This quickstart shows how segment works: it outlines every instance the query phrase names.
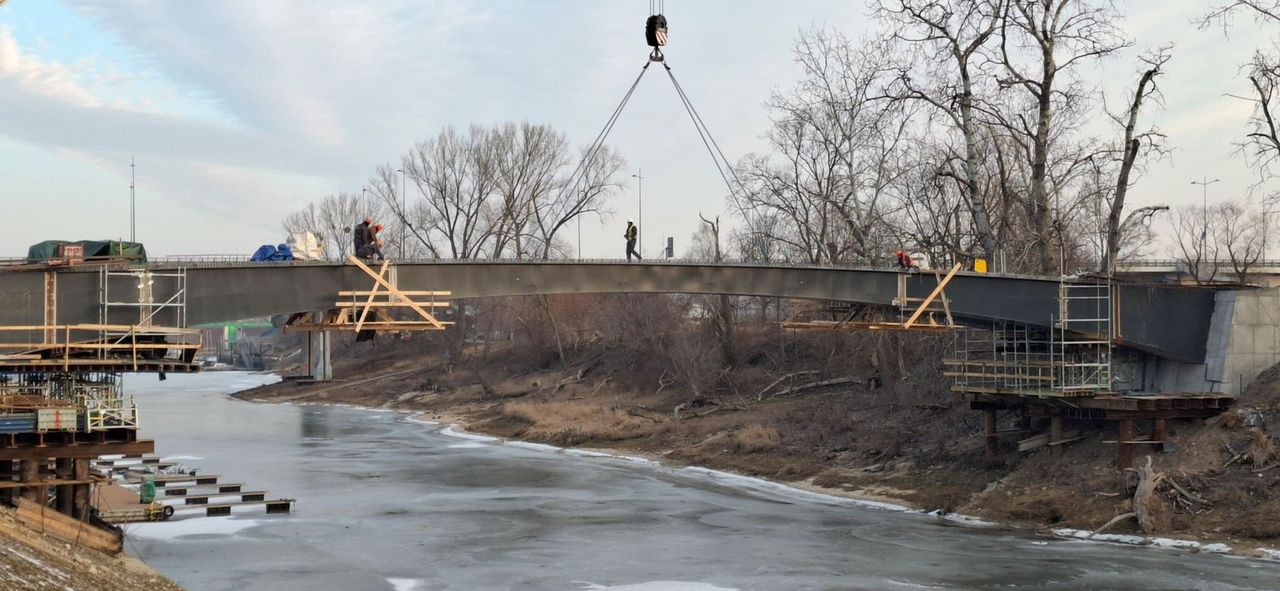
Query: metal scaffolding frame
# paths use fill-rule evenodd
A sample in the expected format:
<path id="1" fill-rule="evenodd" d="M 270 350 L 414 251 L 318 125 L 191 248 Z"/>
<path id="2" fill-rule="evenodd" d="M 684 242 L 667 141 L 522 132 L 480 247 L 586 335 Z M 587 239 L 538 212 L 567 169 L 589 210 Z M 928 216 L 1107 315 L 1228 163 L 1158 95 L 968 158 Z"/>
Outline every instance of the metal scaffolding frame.
<path id="1" fill-rule="evenodd" d="M 990 327 L 961 329 L 954 336 L 952 354 L 944 363 L 944 374 L 953 378 L 953 390 L 966 393 L 1024 395 L 1048 397 L 1090 396 L 1112 392 L 1112 340 L 1113 320 L 1110 283 L 1074 283 L 1063 281 L 1060 288 L 1058 313 L 1050 318 L 1049 329 L 1008 321 L 993 322 Z"/>

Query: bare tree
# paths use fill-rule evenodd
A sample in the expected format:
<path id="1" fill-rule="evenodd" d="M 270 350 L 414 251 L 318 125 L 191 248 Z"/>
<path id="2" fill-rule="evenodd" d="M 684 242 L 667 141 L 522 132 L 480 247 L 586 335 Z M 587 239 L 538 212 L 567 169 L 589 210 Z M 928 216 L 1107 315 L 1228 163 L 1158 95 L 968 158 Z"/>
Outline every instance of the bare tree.
<path id="1" fill-rule="evenodd" d="M 1123 114 L 1110 116 L 1123 127 L 1123 137 L 1119 147 L 1120 154 L 1120 164 L 1107 218 L 1106 237 L 1100 271 L 1110 274 L 1118 257 L 1122 239 L 1122 218 L 1127 191 L 1130 186 L 1135 165 L 1143 151 L 1160 150 L 1159 141 L 1163 136 L 1154 130 L 1138 131 L 1138 118 L 1145 101 L 1160 99 L 1156 78 L 1161 74 L 1161 69 L 1171 57 L 1171 48 L 1166 46 L 1140 58 L 1144 66 L 1131 101 Z"/>
<path id="2" fill-rule="evenodd" d="M 1237 144 L 1239 150 L 1259 172 L 1259 184 L 1275 178 L 1279 172 L 1275 168 L 1280 158 L 1280 133 L 1277 129 L 1276 119 L 1280 111 L 1280 99 L 1277 95 L 1277 88 L 1280 84 L 1280 48 L 1274 44 L 1269 50 L 1257 49 L 1249 62 L 1243 68 L 1249 78 L 1251 93 L 1247 96 L 1230 95 L 1251 102 L 1255 107 L 1248 121 L 1249 130 L 1243 141 Z M 1214 5 L 1199 22 L 1203 28 L 1218 21 L 1225 28 L 1230 26 L 1232 17 L 1241 14 L 1252 16 L 1259 23 L 1280 24 L 1280 0 L 1235 0 Z"/>
<path id="3" fill-rule="evenodd" d="M 1111 4 L 1090 0 L 1009 0 L 1001 31 L 1000 56 L 1004 72 L 999 83 L 1004 87 L 1024 90 L 1031 103 L 1030 115 L 1034 120 L 1029 122 L 1027 115 L 1018 112 L 1006 120 L 1005 125 L 1011 132 L 1024 135 L 1029 145 L 1030 174 L 1027 199 L 1028 215 L 1040 272 L 1052 269 L 1051 228 L 1055 219 L 1050 216 L 1052 209 L 1051 164 L 1054 158 L 1055 139 L 1062 148 L 1063 116 L 1081 112 L 1087 105 L 1090 93 L 1072 74 L 1073 69 L 1085 62 L 1105 57 L 1129 45 L 1115 25 L 1119 18 Z"/>
<path id="4" fill-rule="evenodd" d="M 1198 284 L 1207 284 L 1213 282 L 1220 271 L 1219 265 L 1218 246 L 1216 241 L 1217 233 L 1210 234 L 1210 217 L 1206 211 L 1197 207 L 1185 207 L 1177 210 L 1175 216 L 1175 254 L 1193 280 Z"/>
<path id="5" fill-rule="evenodd" d="M 1265 217 L 1258 212 L 1234 202 L 1226 202 L 1215 207 L 1212 213 L 1212 221 L 1216 242 L 1219 246 L 1220 253 L 1226 256 L 1226 260 L 1239 283 L 1248 283 L 1249 273 L 1262 259 L 1266 232 Z"/>
<path id="6" fill-rule="evenodd" d="M 1259 20 L 1269 20 L 1280 21 L 1280 0 L 1233 0 L 1229 2 L 1217 4 L 1211 7 L 1209 13 L 1199 22 L 1206 24 L 1215 21 L 1221 21 L 1224 25 L 1228 24 L 1231 17 L 1242 12 L 1252 15 Z"/>
<path id="7" fill-rule="evenodd" d="M 746 190 L 744 198 L 746 215 L 754 215 L 749 226 L 764 238 L 783 245 L 784 257 L 811 262 L 871 262 L 886 249 L 889 236 L 883 222 L 883 204 L 894 178 L 899 174 L 897 154 L 903 150 L 910 120 L 903 105 L 874 100 L 871 96 L 885 74 L 877 48 L 856 49 L 848 39 L 837 33 L 816 30 L 803 33 L 794 52 L 806 75 L 791 92 L 775 94 L 769 104 L 773 121 L 768 137 L 774 156 L 748 156 L 739 165 Z M 766 216 L 770 224 L 758 225 Z"/>
<path id="8" fill-rule="evenodd" d="M 979 177 L 979 152 L 980 134 L 978 122 L 979 100 L 976 93 L 977 80 L 981 72 L 982 51 L 992 40 L 999 27 L 1006 8 L 1006 0 L 880 0 L 876 12 L 890 24 L 893 40 L 921 47 L 918 63 L 927 76 L 925 84 L 919 83 L 911 73 L 911 68 L 903 68 L 889 94 L 896 98 L 922 101 L 933 107 L 959 134 L 964 146 L 957 158 L 962 163 L 960 171 L 946 171 L 961 185 L 978 239 L 987 259 L 996 254 L 996 242 Z"/>
<path id="9" fill-rule="evenodd" d="M 607 199 L 622 188 L 618 175 L 626 165 L 626 160 L 617 151 L 606 145 L 597 149 L 593 157 L 583 163 L 579 178 L 570 187 L 568 179 L 559 181 L 560 190 L 545 194 L 542 198 L 535 200 L 532 210 L 533 220 L 536 237 L 541 247 L 540 259 L 550 259 L 557 245 L 556 237 L 571 221 L 588 214 L 604 215 L 608 213 L 606 206 Z M 580 158 L 590 158 L 585 149 L 581 153 Z"/>
<path id="10" fill-rule="evenodd" d="M 732 298 L 726 294 L 721 294 L 716 297 L 711 316 L 715 335 L 720 346 L 722 361 L 725 367 L 732 367 L 737 365 L 736 356 L 734 317 Z M 703 235 L 704 239 L 709 239 L 709 246 L 715 262 L 722 262 L 723 256 L 720 240 L 721 224 L 718 216 L 712 221 L 699 214 L 699 217 L 704 224 L 707 233 Z"/>

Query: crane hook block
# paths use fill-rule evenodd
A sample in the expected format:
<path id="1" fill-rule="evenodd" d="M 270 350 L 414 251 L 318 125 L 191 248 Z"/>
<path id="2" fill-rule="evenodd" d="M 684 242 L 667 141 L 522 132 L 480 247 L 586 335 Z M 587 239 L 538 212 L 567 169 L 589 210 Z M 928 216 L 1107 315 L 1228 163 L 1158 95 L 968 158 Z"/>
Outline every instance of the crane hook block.
<path id="1" fill-rule="evenodd" d="M 648 45 L 655 48 L 665 46 L 668 38 L 667 19 L 661 14 L 657 14 L 649 16 L 646 22 L 645 33 Z"/>

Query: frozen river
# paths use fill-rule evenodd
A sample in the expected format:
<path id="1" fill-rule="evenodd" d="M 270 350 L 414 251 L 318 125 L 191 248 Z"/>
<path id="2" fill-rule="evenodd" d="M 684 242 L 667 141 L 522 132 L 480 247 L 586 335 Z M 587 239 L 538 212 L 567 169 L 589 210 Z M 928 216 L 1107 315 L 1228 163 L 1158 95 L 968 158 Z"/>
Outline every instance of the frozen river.
<path id="1" fill-rule="evenodd" d="M 260 509 L 226 518 L 206 518 L 131 526 L 127 550 L 191 590 L 395 590 L 608 589 L 641 591 L 747 589 L 1004 589 L 1274 589 L 1280 586 L 1280 564 L 1217 555 L 1046 539 L 1007 529 L 962 527 L 930 516 L 859 507 L 845 501 L 698 469 L 675 469 L 641 461 L 458 436 L 443 426 L 412 423 L 404 415 L 327 407 L 254 404 L 228 399 L 227 394 L 275 379 L 246 373 L 217 372 L 158 380 L 153 376 L 132 376 L 125 382 L 143 409 L 143 436 L 157 440 L 157 452 L 205 472 L 298 501 L 293 515 L 265 516 Z"/>

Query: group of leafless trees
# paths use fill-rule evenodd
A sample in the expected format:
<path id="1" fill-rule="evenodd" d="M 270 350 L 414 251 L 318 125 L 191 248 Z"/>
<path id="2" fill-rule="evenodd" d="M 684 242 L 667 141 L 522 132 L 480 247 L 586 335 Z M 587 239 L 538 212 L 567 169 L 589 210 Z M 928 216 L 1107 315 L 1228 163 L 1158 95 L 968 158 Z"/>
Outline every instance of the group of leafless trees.
<path id="1" fill-rule="evenodd" d="M 772 98 L 771 154 L 747 157 L 740 165 L 754 233 L 774 243 L 773 256 L 816 263 L 877 263 L 898 247 L 924 252 L 937 264 L 985 257 L 1010 270 L 1046 273 L 1089 265 L 1106 269 L 1110 261 L 1145 244 L 1145 224 L 1125 223 L 1124 195 L 1151 156 L 1160 154 L 1162 135 L 1144 121 L 1146 111 L 1159 100 L 1158 78 L 1173 52 L 1167 47 L 1154 48 L 1139 59 L 1133 83 L 1123 101 L 1107 101 L 1082 72 L 1089 65 L 1134 45 L 1117 26 L 1119 15 L 1107 0 L 876 0 L 871 3 L 881 33 L 860 41 L 829 30 L 808 30 L 796 43 L 796 56 L 806 75 L 797 86 Z M 1114 122 L 1114 137 L 1087 136 L 1084 126 L 1098 116 Z"/>
<path id="2" fill-rule="evenodd" d="M 828 28 L 801 33 L 794 50 L 804 75 L 797 84 L 771 97 L 767 153 L 746 155 L 734 167 L 735 189 L 730 190 L 737 231 L 716 232 L 715 247 L 696 254 L 753 260 L 837 264 L 884 264 L 897 248 L 924 253 L 935 266 L 985 257 L 1000 270 L 1047 274 L 1112 268 L 1118 259 L 1144 252 L 1152 242 L 1150 220 L 1166 206 L 1129 207 L 1125 197 L 1149 163 L 1164 154 L 1164 135 L 1148 121 L 1161 100 L 1159 84 L 1174 49 L 1165 45 L 1137 52 L 1131 81 L 1120 95 L 1104 96 L 1099 81 L 1087 77 L 1097 62 L 1122 55 L 1139 44 L 1120 28 L 1121 16 L 1111 0 L 869 0 L 879 32 L 856 40 Z M 311 230 L 324 238 L 330 256 L 341 257 L 350 249 L 347 229 L 366 214 L 383 222 L 389 252 L 405 256 L 438 258 L 557 257 L 570 252 L 561 231 L 577 217 L 606 210 L 607 197 L 618 189 L 622 158 L 606 146 L 573 151 L 564 135 L 546 126 L 524 123 L 445 130 L 375 171 L 362 193 L 330 195 L 288 216 L 286 230 Z M 1256 206 L 1237 201 L 1206 211 L 1176 212 L 1178 253 L 1201 276 L 1204 261 L 1243 256 L 1228 273 L 1241 274 L 1256 246 L 1244 237 L 1265 236 L 1267 216 L 1255 214 Z M 1274 178 L 1280 153 L 1280 134 L 1275 121 L 1280 48 L 1260 48 L 1245 69 L 1254 93 L 1241 97 L 1256 106 L 1238 148 L 1264 181 Z M 1229 26 L 1232 17 L 1245 14 L 1280 25 L 1280 0 L 1234 0 L 1206 8 L 1202 24 Z M 1229 210 L 1246 212 L 1229 221 Z"/>
<path id="3" fill-rule="evenodd" d="M 464 132 L 448 126 L 435 137 L 419 142 L 396 163 L 379 166 L 360 194 L 343 193 L 322 198 L 289 215 L 283 223 L 287 232 L 310 231 L 322 238 L 329 258 L 344 258 L 352 248 L 351 228 L 366 216 L 383 225 L 384 253 L 401 258 L 551 258 L 564 255 L 570 250 L 561 234 L 568 224 L 580 216 L 607 212 L 607 198 L 621 186 L 616 178 L 626 161 L 607 145 L 599 145 L 575 154 L 564 135 L 547 126 L 526 123 L 507 123 L 491 128 L 472 126 Z"/>

